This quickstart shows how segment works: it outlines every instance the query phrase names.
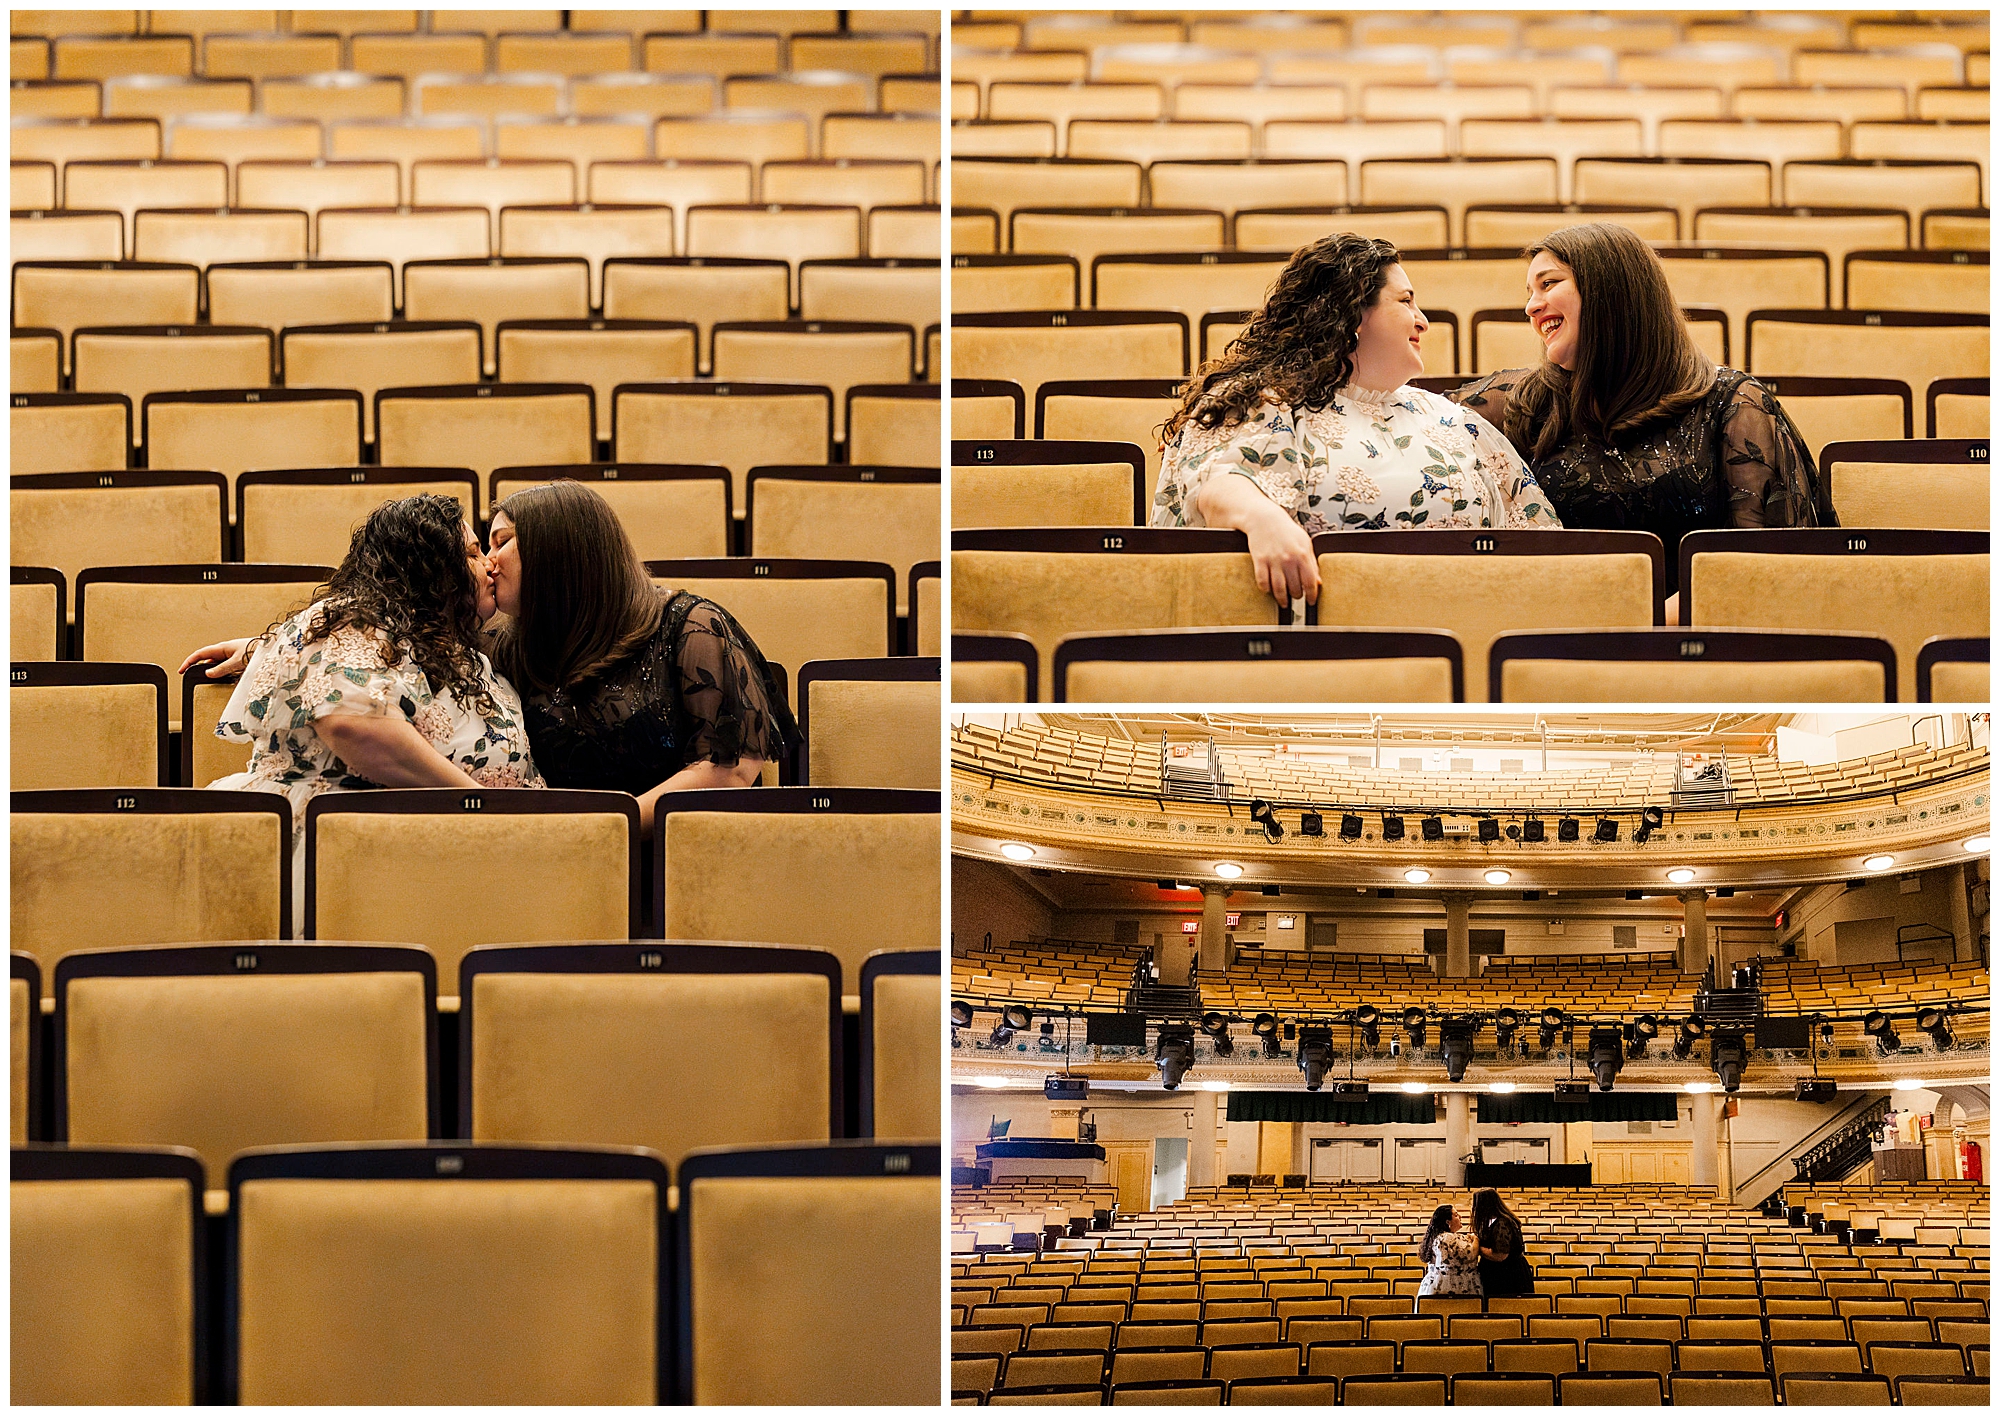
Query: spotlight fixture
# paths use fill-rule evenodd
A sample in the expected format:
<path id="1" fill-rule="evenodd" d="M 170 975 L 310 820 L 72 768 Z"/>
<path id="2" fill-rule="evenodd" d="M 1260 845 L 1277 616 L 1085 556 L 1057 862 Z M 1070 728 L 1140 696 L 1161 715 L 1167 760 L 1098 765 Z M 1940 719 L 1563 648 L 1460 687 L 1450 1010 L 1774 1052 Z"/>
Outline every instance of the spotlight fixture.
<path id="1" fill-rule="evenodd" d="M 1669 881 L 1678 885 L 1684 885 L 1693 881 L 1696 873 L 1692 868 L 1680 867 L 1667 872 L 1667 877 Z"/>
<path id="2" fill-rule="evenodd" d="M 1419 867 L 1414 867 L 1405 871 L 1403 877 L 1409 884 L 1423 884 L 1431 878 L 1431 871 Z"/>
<path id="3" fill-rule="evenodd" d="M 1829 1020 L 1822 1020 L 1820 1024 L 1820 1032 L 1823 1045 L 1831 1047 L 1834 1042 L 1835 1038 L 1834 1024 Z"/>
<path id="4" fill-rule="evenodd" d="M 1405 835 L 1405 821 L 1400 815 L 1384 815 L 1382 819 L 1382 832 L 1381 839 L 1386 842 L 1402 841 Z"/>
<path id="5" fill-rule="evenodd" d="M 1329 1027 L 1304 1027 L 1299 1030 L 1297 1053 L 1297 1066 L 1305 1076 L 1305 1087 L 1308 1092 L 1320 1091 L 1332 1058 L 1332 1036 Z"/>
<path id="6" fill-rule="evenodd" d="M 1498 840 L 1500 835 L 1500 825 L 1496 818 L 1488 817 L 1481 817 L 1477 824 L 1477 839 L 1482 843 L 1490 843 Z"/>
<path id="7" fill-rule="evenodd" d="M 1659 1025 L 1657 1017 L 1649 1013 L 1641 1015 L 1629 1028 L 1628 1054 L 1633 1059 L 1643 1058 L 1651 1041 L 1658 1035 Z"/>
<path id="8" fill-rule="evenodd" d="M 1276 1014 L 1264 1012 L 1256 1015 L 1252 1022 L 1252 1034 L 1262 1041 L 1265 1057 L 1276 1057 L 1281 1055 L 1279 1036 L 1279 1020 Z"/>
<path id="9" fill-rule="evenodd" d="M 1521 840 L 1526 843 L 1542 843 L 1546 839 L 1544 822 L 1538 818 L 1531 817 L 1524 820 L 1521 824 Z"/>
<path id="10" fill-rule="evenodd" d="M 1365 1004 L 1355 1009 L 1354 1020 L 1360 1030 L 1363 1045 L 1371 1052 L 1376 1051 L 1379 1046 L 1380 1013 L 1373 1005 Z"/>
<path id="11" fill-rule="evenodd" d="M 1001 1021 L 996 1023 L 987 1040 L 988 1047 L 995 1049 L 1004 1049 L 1011 1044 L 1016 1034 L 1016 1029 L 1008 1025 L 1007 1016 L 1004 1012 Z"/>
<path id="12" fill-rule="evenodd" d="M 1600 1091 L 1612 1091 L 1615 1078 L 1622 1068 L 1624 1056 L 1624 1041 L 1622 1031 L 1618 1026 L 1592 1026 L 1589 1037 L 1588 1065 Z"/>
<path id="13" fill-rule="evenodd" d="M 1242 865 L 1231 862 L 1223 862 L 1217 864 L 1214 869 L 1214 873 L 1221 878 L 1233 880 L 1241 877 L 1244 872 Z"/>
<path id="14" fill-rule="evenodd" d="M 1711 1037 L 1711 1064 L 1720 1080 L 1725 1093 L 1734 1093 L 1739 1089 L 1747 1054 L 1745 1049 L 1744 1032 L 1739 1028 L 1717 1028 Z"/>
<path id="15" fill-rule="evenodd" d="M 1233 1046 L 1229 1031 L 1229 1018 L 1218 1012 L 1210 1011 L 1203 1014 L 1200 1021 L 1201 1031 L 1212 1040 L 1217 1057 L 1229 1057 L 1233 1055 Z"/>
<path id="16" fill-rule="evenodd" d="M 1543 1008 L 1539 1016 L 1538 1037 L 1540 1046 L 1545 1052 L 1553 1049 L 1559 1033 L 1568 1027 L 1569 1020 L 1562 1009 L 1552 1006 Z"/>
<path id="17" fill-rule="evenodd" d="M 1002 855 L 1011 860 L 1018 861 L 1025 861 L 1033 858 L 1037 854 L 1033 848 L 1023 843 L 1009 841 L 1002 843 L 999 848 Z"/>
<path id="18" fill-rule="evenodd" d="M 1565 817 L 1558 821 L 1557 835 L 1558 841 L 1564 843 L 1574 843 L 1579 839 L 1580 827 L 1578 820 L 1572 817 Z"/>
<path id="19" fill-rule="evenodd" d="M 1250 820 L 1262 826 L 1269 840 L 1275 842 L 1284 836 L 1284 828 L 1279 822 L 1269 801 L 1260 798 L 1252 800 L 1249 809 Z"/>
<path id="20" fill-rule="evenodd" d="M 1522 1023 L 1522 1018 L 1518 1011 L 1511 1007 L 1504 1007 L 1496 1012 L 1494 1019 L 1497 1049 L 1503 1053 L 1512 1046 L 1515 1033 Z"/>
<path id="21" fill-rule="evenodd" d="M 1031 1024 L 1033 1016 L 1032 1012 L 1025 1004 L 1011 1003 L 1002 1008 L 1002 1018 L 1008 1028 L 1019 1031 L 1025 1031 Z"/>
<path id="22" fill-rule="evenodd" d="M 1928 1007 L 1919 1010 L 1916 1019 L 1917 1028 L 1929 1033 L 1937 1050 L 1949 1050 L 1954 1044 L 1954 1037 L 1949 1027 L 1945 1010 L 1937 1007 Z"/>
<path id="23" fill-rule="evenodd" d="M 1443 839 L 1443 825 L 1442 818 L 1435 814 L 1424 817 L 1421 826 L 1422 839 L 1427 842 L 1435 842 Z"/>
<path id="24" fill-rule="evenodd" d="M 1685 1060 L 1691 1055 L 1693 1044 L 1706 1034 L 1706 1025 L 1698 1015 L 1690 1015 L 1679 1024 L 1672 1050 L 1677 1059 Z"/>
<path id="25" fill-rule="evenodd" d="M 1644 844 L 1654 832 L 1662 828 L 1664 819 L 1663 810 L 1654 806 L 1648 806 L 1642 810 L 1641 822 L 1634 834 L 1634 844 Z"/>
<path id="26" fill-rule="evenodd" d="M 1161 1027 L 1156 1043 L 1155 1061 L 1160 1071 L 1162 1087 L 1169 1091 L 1177 1090 L 1194 1061 L 1194 1043 L 1193 1030 L 1183 1025 Z"/>
<path id="27" fill-rule="evenodd" d="M 970 1026 L 974 1016 L 974 1010 L 970 1004 L 954 1000 L 951 1005 L 950 1013 L 952 1026 L 957 1027 Z"/>
<path id="28" fill-rule="evenodd" d="M 1863 1033 L 1876 1039 L 1879 1050 L 1885 1055 L 1899 1049 L 1902 1045 L 1900 1036 L 1895 1032 L 1891 1015 L 1879 1010 L 1874 1010 L 1865 1015 L 1863 1022 Z"/>
<path id="29" fill-rule="evenodd" d="M 1301 836 L 1316 838 L 1324 836 L 1324 818 L 1320 812 L 1301 812 L 1299 831 Z"/>
<path id="30" fill-rule="evenodd" d="M 1495 868 L 1484 872 L 1484 880 L 1491 885 L 1505 885 L 1511 878 L 1511 873 L 1505 869 Z"/>
<path id="31" fill-rule="evenodd" d="M 1364 822 L 1360 816 L 1352 813 L 1344 813 L 1341 818 L 1339 832 L 1341 839 L 1349 841 L 1357 840 L 1362 836 Z"/>
<path id="32" fill-rule="evenodd" d="M 1606 817 L 1600 817 L 1596 824 L 1594 838 L 1597 842 L 1611 842 L 1616 841 L 1618 834 L 1618 823 L 1614 818 Z"/>
<path id="33" fill-rule="evenodd" d="M 1863 868 L 1871 872 L 1880 872 L 1888 870 L 1894 863 L 1894 857 L 1886 854 L 1879 854 L 1868 857 L 1863 863 Z"/>
<path id="34" fill-rule="evenodd" d="M 1455 1083 L 1462 1080 L 1473 1052 L 1476 1029 L 1476 1019 L 1470 1015 L 1461 1018 L 1447 1019 L 1440 1024 L 1440 1036 L 1448 1080 Z"/>
<path id="35" fill-rule="evenodd" d="M 1412 1047 L 1419 1050 L 1425 1047 L 1427 1036 L 1426 1010 L 1413 1006 L 1404 1010 L 1402 1021 Z"/>

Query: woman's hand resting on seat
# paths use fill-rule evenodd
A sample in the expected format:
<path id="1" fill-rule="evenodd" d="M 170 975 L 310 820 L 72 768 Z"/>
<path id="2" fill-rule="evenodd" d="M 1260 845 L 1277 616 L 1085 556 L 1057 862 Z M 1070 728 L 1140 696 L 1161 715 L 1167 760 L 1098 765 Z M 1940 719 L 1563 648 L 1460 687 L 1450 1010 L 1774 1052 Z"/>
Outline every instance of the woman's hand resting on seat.
<path id="1" fill-rule="evenodd" d="M 210 665 L 205 676 L 214 680 L 240 675 L 246 667 L 250 656 L 250 647 L 255 641 L 251 637 L 226 641 L 200 648 L 189 655 L 176 672 L 184 676 L 195 666 L 205 664 Z"/>

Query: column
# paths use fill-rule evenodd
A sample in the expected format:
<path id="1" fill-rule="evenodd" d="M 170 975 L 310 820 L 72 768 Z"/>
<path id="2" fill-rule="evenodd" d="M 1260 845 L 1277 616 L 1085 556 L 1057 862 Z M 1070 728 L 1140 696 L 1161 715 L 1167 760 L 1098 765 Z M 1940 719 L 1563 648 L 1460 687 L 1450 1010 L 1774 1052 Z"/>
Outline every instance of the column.
<path id="1" fill-rule="evenodd" d="M 1191 936 L 1177 930 L 1171 933 L 1155 936 L 1156 942 L 1154 953 L 1159 970 L 1159 983 L 1165 986 L 1186 987 L 1196 955 L 1198 936 Z"/>
<path id="2" fill-rule="evenodd" d="M 1949 897 L 1951 929 L 1954 937 L 1954 959 L 1961 961 L 1971 961 L 1977 958 L 1977 942 L 1973 932 L 1970 910 L 1970 889 L 1976 882 L 1977 864 L 1969 861 L 1961 864 L 1958 870 L 1947 872 L 1947 890 Z"/>
<path id="3" fill-rule="evenodd" d="M 1225 912 L 1227 887 L 1203 885 L 1203 909 L 1200 934 L 1199 965 L 1203 974 L 1210 978 L 1221 978 L 1227 969 L 1225 934 L 1226 916 Z"/>
<path id="4" fill-rule="evenodd" d="M 1462 1158 L 1472 1150 L 1471 1097 L 1468 1092 L 1455 1091 L 1444 1094 L 1446 1141 L 1448 1171 L 1447 1182 L 1453 1186 L 1463 1186 L 1465 1182 L 1465 1166 Z"/>
<path id="5" fill-rule="evenodd" d="M 1693 1150 L 1690 1183 L 1696 1187 L 1714 1188 L 1719 1182 L 1715 1094 L 1701 1093 L 1692 1097 Z"/>
<path id="6" fill-rule="evenodd" d="M 1224 1178 L 1217 1173 L 1216 1140 L 1218 1121 L 1218 1093 L 1198 1089 L 1189 1095 L 1193 1105 L 1193 1124 L 1189 1136 L 1188 1183 L 1190 1187 L 1206 1187 L 1220 1185 Z"/>
<path id="7" fill-rule="evenodd" d="M 1697 889 L 1679 892 L 1678 897 L 1683 903 L 1685 936 L 1681 952 L 1681 965 L 1683 974 L 1698 976 L 1704 973 L 1711 959 L 1710 941 L 1705 917 L 1706 891 Z M 1717 979 L 1719 987 L 1726 981 Z"/>
<path id="8" fill-rule="evenodd" d="M 1443 977 L 1450 979 L 1466 979 L 1472 976 L 1469 945 L 1469 910 L 1471 897 L 1469 893 L 1452 891 L 1443 895 L 1446 912 L 1446 944 Z"/>

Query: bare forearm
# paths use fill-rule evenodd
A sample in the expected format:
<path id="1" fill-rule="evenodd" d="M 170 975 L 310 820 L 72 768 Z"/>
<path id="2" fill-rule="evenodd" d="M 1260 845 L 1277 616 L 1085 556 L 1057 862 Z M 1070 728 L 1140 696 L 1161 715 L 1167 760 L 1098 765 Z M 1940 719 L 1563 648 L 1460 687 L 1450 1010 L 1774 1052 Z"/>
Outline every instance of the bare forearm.
<path id="1" fill-rule="evenodd" d="M 438 752 L 409 721 L 393 718 L 327 714 L 313 725 L 330 750 L 353 772 L 385 787 L 445 786 L 478 786 L 469 774 Z"/>
<path id="2" fill-rule="evenodd" d="M 672 792 L 707 789 L 748 787 L 757 784 L 765 765 L 765 759 L 746 756 L 733 765 L 721 766 L 704 759 L 691 764 L 639 797 L 642 833 L 650 835 L 653 828 L 656 804 L 662 795 Z"/>
<path id="3" fill-rule="evenodd" d="M 1212 475 L 1204 481 L 1196 496 L 1196 506 L 1209 528 L 1248 531 L 1275 515 L 1283 518 L 1286 514 L 1249 478 L 1232 472 Z"/>

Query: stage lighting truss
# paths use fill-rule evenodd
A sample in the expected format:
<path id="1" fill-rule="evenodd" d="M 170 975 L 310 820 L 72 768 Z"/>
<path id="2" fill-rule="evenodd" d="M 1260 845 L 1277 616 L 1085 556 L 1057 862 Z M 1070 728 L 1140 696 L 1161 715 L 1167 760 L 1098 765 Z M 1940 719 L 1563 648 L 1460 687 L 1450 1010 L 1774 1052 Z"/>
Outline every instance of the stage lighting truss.
<path id="1" fill-rule="evenodd" d="M 1747 1056 L 1743 1030 L 1739 1028 L 1719 1028 L 1715 1029 L 1710 1038 L 1711 1066 L 1721 1081 L 1725 1093 L 1734 1093 L 1739 1089 Z"/>
<path id="2" fill-rule="evenodd" d="M 1251 1032 L 1261 1041 L 1266 1058 L 1274 1058 L 1282 1055 L 1280 1040 L 1280 1018 L 1271 1012 L 1261 1012 L 1252 1019 Z"/>
<path id="3" fill-rule="evenodd" d="M 1233 1056 L 1233 1044 L 1229 1031 L 1231 1019 L 1222 1013 L 1210 1011 L 1203 1014 L 1200 1021 L 1200 1029 L 1211 1040 L 1216 1056 L 1225 1058 Z"/>
<path id="4" fill-rule="evenodd" d="M 1305 1089 L 1311 1093 L 1321 1089 L 1332 1060 L 1333 1050 L 1331 1029 L 1324 1026 L 1301 1026 L 1298 1031 L 1297 1066 L 1305 1077 Z"/>
<path id="5" fill-rule="evenodd" d="M 1194 1063 L 1194 1030 L 1184 1025 L 1161 1026 L 1156 1042 L 1155 1062 L 1160 1072 L 1162 1086 L 1170 1092 L 1177 1089 Z"/>
<path id="6" fill-rule="evenodd" d="M 1594 1025 L 1589 1034 L 1587 1059 L 1589 1069 L 1600 1091 L 1611 1091 L 1616 1077 L 1622 1068 L 1624 1057 L 1624 1030 L 1616 1025 Z"/>
<path id="7" fill-rule="evenodd" d="M 1929 1034 L 1935 1048 L 1940 1051 L 1949 1051 L 1955 1044 L 1955 1039 L 1949 1025 L 1947 1009 L 1933 1006 L 1919 1009 L 1915 1019 L 1918 1029 Z"/>
<path id="8" fill-rule="evenodd" d="M 1902 1045 L 1902 1040 L 1895 1030 L 1893 1016 L 1880 1010 L 1872 1010 L 1863 1018 L 1863 1033 L 1875 1039 L 1881 1054 L 1886 1055 L 1898 1051 Z"/>
<path id="9" fill-rule="evenodd" d="M 1477 1016 L 1468 1014 L 1461 1017 L 1444 1019 L 1440 1025 L 1440 1037 L 1448 1081 L 1456 1083 L 1462 1080 L 1473 1053 L 1478 1021 Z"/>

